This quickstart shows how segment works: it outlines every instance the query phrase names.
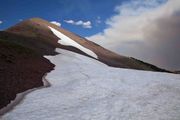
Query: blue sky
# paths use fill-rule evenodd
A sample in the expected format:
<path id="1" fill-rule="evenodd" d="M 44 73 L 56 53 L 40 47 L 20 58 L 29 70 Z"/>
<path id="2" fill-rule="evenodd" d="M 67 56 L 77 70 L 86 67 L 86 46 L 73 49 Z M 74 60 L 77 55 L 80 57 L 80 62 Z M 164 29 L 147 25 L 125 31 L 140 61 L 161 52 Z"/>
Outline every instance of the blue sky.
<path id="1" fill-rule="evenodd" d="M 4 23 L 0 24 L 0 28 L 1 30 L 11 26 L 17 23 L 21 19 L 27 19 L 35 17 L 40 17 L 49 21 L 57 21 L 61 23 L 63 28 L 65 28 L 71 31 L 81 35 L 84 36 L 89 36 L 94 34 L 100 32 L 108 26 L 104 22 L 110 17 L 115 14 L 114 8 L 119 5 L 120 5 L 124 2 L 126 2 L 129 0 L 75 0 L 24 0 L 2 0 L 0 6 L 0 20 Z M 90 29 L 80 27 L 82 26 L 77 26 L 65 23 L 64 20 L 72 20 L 77 21 L 81 20 L 85 22 L 90 20 L 92 28 Z"/>

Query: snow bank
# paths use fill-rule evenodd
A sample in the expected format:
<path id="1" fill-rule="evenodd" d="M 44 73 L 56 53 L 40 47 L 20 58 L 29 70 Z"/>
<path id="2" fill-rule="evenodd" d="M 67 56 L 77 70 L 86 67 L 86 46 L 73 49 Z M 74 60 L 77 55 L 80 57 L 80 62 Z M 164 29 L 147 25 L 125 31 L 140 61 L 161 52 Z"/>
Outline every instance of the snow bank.
<path id="1" fill-rule="evenodd" d="M 97 59 L 98 59 L 98 56 L 92 51 L 84 47 L 73 40 L 67 36 L 63 34 L 55 29 L 49 26 L 48 26 L 51 30 L 60 40 L 57 42 L 59 43 L 66 46 L 72 46 L 78 49 L 79 49 L 85 53 Z"/>
<path id="2" fill-rule="evenodd" d="M 124 69 L 114 68 L 109 67 L 93 59 L 71 52 L 64 50 L 57 49 L 58 52 L 63 53 L 54 57 L 50 56 L 51 57 L 45 56 L 49 59 L 56 65 L 55 70 L 48 74 L 46 78 L 50 81 L 51 87 L 35 91 L 27 95 L 23 102 L 19 105 L 13 110 L 2 117 L 3 120 L 179 120 L 180 116 L 180 76 L 178 75 L 163 73 L 148 72 L 142 71 Z"/>

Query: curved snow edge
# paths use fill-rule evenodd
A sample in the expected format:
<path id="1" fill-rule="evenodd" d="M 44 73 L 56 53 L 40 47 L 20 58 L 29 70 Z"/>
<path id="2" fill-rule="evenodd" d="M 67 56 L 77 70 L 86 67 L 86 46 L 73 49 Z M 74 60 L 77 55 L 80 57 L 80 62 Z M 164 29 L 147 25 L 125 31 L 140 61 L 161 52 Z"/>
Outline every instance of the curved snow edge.
<path id="1" fill-rule="evenodd" d="M 44 85 L 36 88 L 33 88 L 20 93 L 16 94 L 16 98 L 13 100 L 6 106 L 1 109 L 0 110 L 0 119 L 1 117 L 2 116 L 8 112 L 14 109 L 14 107 L 20 103 L 21 103 L 21 102 L 25 97 L 26 95 L 36 90 L 48 87 L 52 86 L 51 85 L 47 80 L 45 77 L 46 77 L 48 73 L 47 73 L 43 76 L 42 80 L 43 84 Z"/>

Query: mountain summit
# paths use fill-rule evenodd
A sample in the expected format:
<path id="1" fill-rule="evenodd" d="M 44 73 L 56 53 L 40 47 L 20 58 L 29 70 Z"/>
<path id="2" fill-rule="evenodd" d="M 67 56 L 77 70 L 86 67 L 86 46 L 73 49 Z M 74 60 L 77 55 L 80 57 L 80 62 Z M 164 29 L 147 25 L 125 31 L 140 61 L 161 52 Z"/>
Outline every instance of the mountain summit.
<path id="1" fill-rule="evenodd" d="M 48 22 L 48 21 L 38 18 L 31 18 L 33 19 L 26 20 L 19 23 L 12 27 L 11 27 L 4 31 L 0 32 L 0 37 L 5 39 L 7 40 L 31 49 L 35 51 L 40 54 L 47 55 L 54 55 L 58 53 L 54 49 L 59 48 L 67 50 L 90 57 L 110 66 L 114 67 L 135 69 L 142 70 L 158 71 L 166 72 L 168 72 L 155 66 L 141 61 L 133 58 L 120 55 L 119 55 L 104 48 L 99 45 L 84 38 L 55 25 Z"/>

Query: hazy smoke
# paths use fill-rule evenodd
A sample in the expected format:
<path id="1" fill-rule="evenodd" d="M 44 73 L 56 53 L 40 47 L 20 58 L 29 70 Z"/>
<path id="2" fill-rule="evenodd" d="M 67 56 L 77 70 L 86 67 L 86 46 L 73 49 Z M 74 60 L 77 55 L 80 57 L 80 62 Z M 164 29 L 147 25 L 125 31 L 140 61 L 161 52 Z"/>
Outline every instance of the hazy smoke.
<path id="1" fill-rule="evenodd" d="M 180 11 L 180 0 L 170 0 L 161 5 L 158 2 L 158 0 L 148 1 L 137 0 L 137 1 L 124 4 L 115 8 L 119 13 L 107 20 L 107 23 L 110 27 L 106 29 L 101 33 L 99 33 L 87 38 L 94 41 L 114 51 L 127 56 L 131 56 L 137 58 L 164 68 L 169 69 L 175 70 L 176 69 L 180 69 Z M 145 6 L 150 6 L 150 10 L 148 7 Z"/>
<path id="2" fill-rule="evenodd" d="M 152 62 L 167 68 L 172 69 L 179 69 L 180 67 L 180 16 L 172 15 L 174 16 L 163 17 L 156 20 L 151 24 L 147 25 L 144 29 L 144 34 L 145 38 L 143 39 L 147 39 L 146 44 L 149 44 L 150 49 L 154 50 L 152 51 L 148 51 L 150 50 L 145 48 L 144 51 L 145 52 L 148 54 L 153 56 Z"/>

